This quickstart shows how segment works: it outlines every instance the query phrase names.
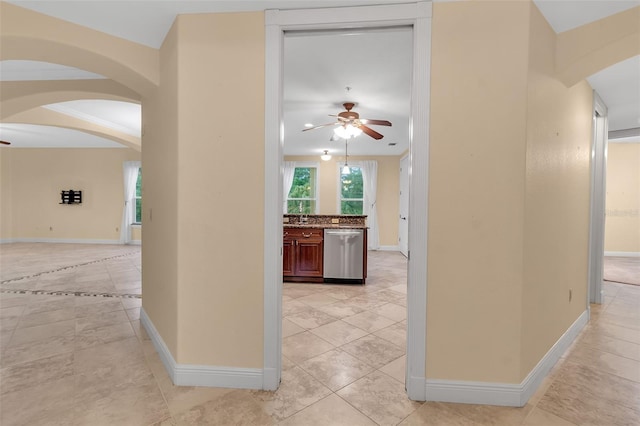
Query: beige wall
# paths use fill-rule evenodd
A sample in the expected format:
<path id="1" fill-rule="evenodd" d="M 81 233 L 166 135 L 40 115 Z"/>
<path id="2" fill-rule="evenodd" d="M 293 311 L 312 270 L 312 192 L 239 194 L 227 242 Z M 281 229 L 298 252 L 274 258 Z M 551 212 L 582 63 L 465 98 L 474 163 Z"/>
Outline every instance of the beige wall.
<path id="1" fill-rule="evenodd" d="M 591 88 L 585 80 L 569 88 L 554 77 L 554 51 L 556 35 L 536 7 L 532 5 L 530 21 L 527 142 L 526 161 L 524 275 L 522 302 L 522 339 L 520 380 L 524 379 L 551 347 L 584 311 L 587 291 L 590 179 L 591 124 L 593 103 Z M 570 290 L 573 296 L 569 301 Z"/>
<path id="2" fill-rule="evenodd" d="M 177 188 L 178 181 L 177 156 L 178 124 L 176 120 L 178 113 L 178 54 L 177 25 L 175 22 L 165 39 L 160 52 L 160 78 L 162 83 L 157 91 L 142 101 L 142 120 L 145 130 L 141 140 L 145 147 L 142 151 L 142 162 L 144 170 L 143 207 L 143 220 L 145 228 L 143 243 L 145 248 L 142 252 L 142 280 L 143 308 L 153 323 L 170 352 L 177 358 L 178 346 L 177 254 L 179 249 L 177 243 L 177 223 L 178 219 Z"/>
<path id="3" fill-rule="evenodd" d="M 349 156 L 350 161 L 357 161 L 374 160 L 378 162 L 378 174 L 377 209 L 379 229 L 379 240 L 381 246 L 398 246 L 399 188 L 399 178 L 400 156 Z M 338 214 L 338 165 L 344 163 L 344 156 L 334 156 L 328 161 L 321 161 L 319 156 L 286 156 L 285 161 L 294 161 L 315 162 L 319 163 L 319 190 L 320 209 L 319 214 Z"/>
<path id="4" fill-rule="evenodd" d="M 432 104 L 430 162 L 428 292 L 427 377 L 478 381 L 520 383 L 586 308 L 589 200 L 589 159 L 592 90 L 584 80 L 569 89 L 554 76 L 556 36 L 532 2 L 458 2 L 434 4 L 432 74 Z"/>
<path id="5" fill-rule="evenodd" d="M 143 162 L 147 179 L 147 162 L 154 163 L 150 178 L 156 187 L 145 209 L 153 208 L 152 227 L 145 224 L 143 265 L 153 265 L 149 275 L 143 272 L 143 304 L 178 363 L 235 367 L 261 368 L 263 361 L 263 252 L 264 182 L 264 18 L 262 13 L 208 15 L 183 15 L 178 17 L 169 39 L 162 48 L 162 82 L 157 98 L 148 100 L 152 113 L 145 115 L 146 127 L 159 127 L 144 139 Z M 161 244 L 171 246 L 145 250 L 151 238 L 155 246 Z M 238 157 L 242 162 L 229 161 Z"/>
<path id="6" fill-rule="evenodd" d="M 525 145 L 528 53 L 528 4 L 524 2 L 449 2 L 433 4 L 429 202 L 427 342 L 427 378 L 497 382 L 520 382 L 521 301 L 522 291 Z"/>
<path id="7" fill-rule="evenodd" d="M 2 232 L 0 239 L 57 239 L 64 240 L 77 239 L 114 241 L 119 240 L 123 201 L 123 161 L 140 160 L 140 154 L 130 149 L 30 149 L 2 148 L 2 163 Z M 60 190 L 76 189 L 84 191 L 82 205 L 60 205 Z"/>
<path id="8" fill-rule="evenodd" d="M 605 252 L 615 252 L 640 253 L 640 143 L 615 143 L 609 140 L 608 147 L 606 182 L 606 214 L 605 237 Z"/>

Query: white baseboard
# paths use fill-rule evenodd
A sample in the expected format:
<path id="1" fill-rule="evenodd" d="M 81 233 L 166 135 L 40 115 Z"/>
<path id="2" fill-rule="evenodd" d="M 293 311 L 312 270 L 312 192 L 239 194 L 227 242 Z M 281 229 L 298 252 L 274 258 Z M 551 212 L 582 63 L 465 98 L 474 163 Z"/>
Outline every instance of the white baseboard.
<path id="1" fill-rule="evenodd" d="M 397 245 L 393 246 L 381 246 L 376 250 L 381 251 L 400 251 L 400 247 Z"/>
<path id="2" fill-rule="evenodd" d="M 58 243 L 81 244 L 100 244 L 119 245 L 120 243 L 118 239 L 113 240 L 99 239 L 69 239 L 47 238 L 15 238 L 8 240 L 2 240 L 3 242 L 16 243 Z"/>
<path id="3" fill-rule="evenodd" d="M 259 369 L 227 367 L 220 367 L 204 365 L 177 364 L 171 353 L 143 308 L 140 309 L 140 317 L 141 323 L 147 332 L 174 384 L 180 386 L 191 386 L 214 387 L 249 389 L 262 389 L 263 379 L 263 371 Z"/>
<path id="4" fill-rule="evenodd" d="M 14 238 L 10 239 L 0 239 L 0 244 L 15 243 L 41 243 L 86 244 L 97 244 L 116 245 L 120 245 L 119 239 L 114 240 L 100 239 L 69 239 L 47 238 Z M 141 245 L 141 240 L 134 240 L 127 244 L 130 245 Z"/>
<path id="5" fill-rule="evenodd" d="M 640 257 L 640 252 L 629 252 L 609 251 L 605 251 L 604 254 L 605 257 L 609 256 L 616 257 Z"/>
<path id="6" fill-rule="evenodd" d="M 588 323 L 589 313 L 586 309 L 558 340 L 520 384 L 455 381 L 431 379 L 426 379 L 426 401 L 435 401 L 521 407 L 525 405 L 535 392 L 551 369 L 574 340 L 582 329 Z"/>
<path id="7" fill-rule="evenodd" d="M 416 401 L 425 401 L 425 394 L 426 382 L 424 377 L 410 376 L 406 378 L 405 388 L 409 399 Z"/>

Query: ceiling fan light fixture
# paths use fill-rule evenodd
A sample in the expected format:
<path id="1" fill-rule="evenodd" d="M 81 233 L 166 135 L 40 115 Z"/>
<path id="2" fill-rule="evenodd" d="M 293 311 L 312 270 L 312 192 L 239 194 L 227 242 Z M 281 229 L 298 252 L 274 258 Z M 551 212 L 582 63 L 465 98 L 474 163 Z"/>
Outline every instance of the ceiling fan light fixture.
<path id="1" fill-rule="evenodd" d="M 321 154 L 321 159 L 324 161 L 329 161 L 332 157 L 328 152 L 328 150 L 324 150 L 322 156 Z"/>
<path id="2" fill-rule="evenodd" d="M 344 125 L 339 126 L 334 129 L 334 133 L 338 136 L 344 139 L 349 139 L 358 136 L 363 132 L 360 128 L 356 127 L 349 123 Z"/>

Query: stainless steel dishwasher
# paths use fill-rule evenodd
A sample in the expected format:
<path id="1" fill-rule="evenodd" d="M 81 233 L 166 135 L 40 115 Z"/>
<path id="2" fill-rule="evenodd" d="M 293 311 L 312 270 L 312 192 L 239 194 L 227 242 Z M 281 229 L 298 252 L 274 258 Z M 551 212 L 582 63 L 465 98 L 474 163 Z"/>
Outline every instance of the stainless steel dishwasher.
<path id="1" fill-rule="evenodd" d="M 364 249 L 363 245 L 365 229 L 324 229 L 324 249 L 323 274 L 325 282 L 364 283 L 364 272 L 363 263 Z"/>

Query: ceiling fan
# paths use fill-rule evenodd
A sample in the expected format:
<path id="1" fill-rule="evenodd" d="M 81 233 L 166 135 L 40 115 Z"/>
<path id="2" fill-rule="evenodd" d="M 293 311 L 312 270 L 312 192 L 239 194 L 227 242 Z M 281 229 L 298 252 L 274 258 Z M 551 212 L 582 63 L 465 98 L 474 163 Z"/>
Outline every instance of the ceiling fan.
<path id="1" fill-rule="evenodd" d="M 6 141 L 0 140 L 0 144 L 7 145 L 11 145 L 11 143 Z"/>
<path id="2" fill-rule="evenodd" d="M 370 125 L 392 126 L 392 122 L 385 120 L 361 119 L 358 113 L 352 110 L 355 105 L 353 102 L 345 102 L 343 105 L 345 110 L 336 115 L 331 114 L 328 116 L 336 117 L 338 121 L 331 123 L 324 124 L 304 129 L 302 130 L 305 131 L 312 130 L 333 125 L 339 125 L 334 130 L 337 135 L 346 139 L 357 136 L 361 133 L 364 133 L 377 140 L 381 139 L 385 136 L 367 126 Z"/>

